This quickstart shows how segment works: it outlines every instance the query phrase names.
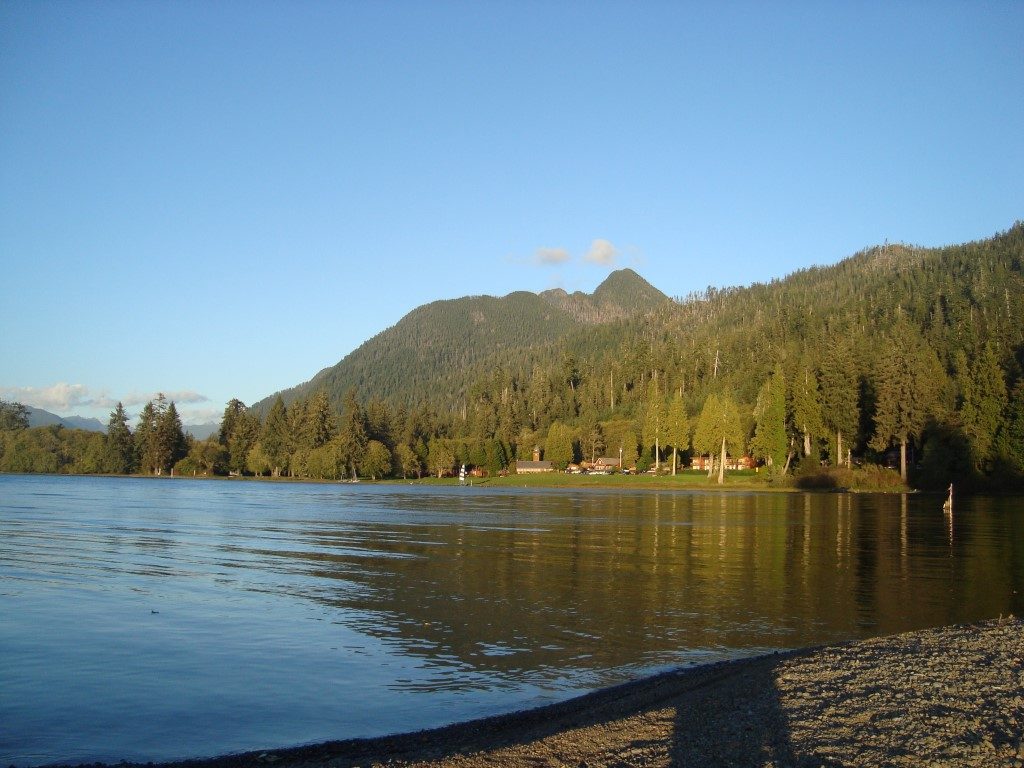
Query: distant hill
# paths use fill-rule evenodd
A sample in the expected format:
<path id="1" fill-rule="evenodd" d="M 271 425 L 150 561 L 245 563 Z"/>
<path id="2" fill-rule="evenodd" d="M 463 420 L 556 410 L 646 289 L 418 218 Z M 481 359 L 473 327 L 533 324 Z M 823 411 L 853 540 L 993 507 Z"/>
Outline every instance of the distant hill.
<path id="1" fill-rule="evenodd" d="M 332 402 L 339 408 L 346 391 L 354 387 L 362 398 L 378 397 L 392 401 L 413 404 L 457 398 L 477 375 L 491 366 L 491 361 L 500 360 L 506 365 L 525 362 L 586 327 L 614 323 L 648 314 L 671 300 L 630 269 L 613 272 L 591 295 L 554 290 L 537 294 L 521 291 L 501 297 L 477 296 L 433 302 L 413 310 L 392 327 L 374 336 L 338 363 L 317 373 L 311 380 L 280 392 L 287 405 L 324 388 Z M 253 405 L 257 412 L 266 412 L 277 393 Z"/>
<path id="2" fill-rule="evenodd" d="M 197 440 L 204 440 L 213 435 L 219 433 L 220 427 L 220 423 L 205 423 L 203 424 L 189 424 L 183 425 L 183 431 L 190 434 Z"/>
<path id="3" fill-rule="evenodd" d="M 60 425 L 70 429 L 78 429 L 106 433 L 106 425 L 94 418 L 88 418 L 77 416 L 62 417 L 45 410 L 26 405 L 30 427 Z"/>

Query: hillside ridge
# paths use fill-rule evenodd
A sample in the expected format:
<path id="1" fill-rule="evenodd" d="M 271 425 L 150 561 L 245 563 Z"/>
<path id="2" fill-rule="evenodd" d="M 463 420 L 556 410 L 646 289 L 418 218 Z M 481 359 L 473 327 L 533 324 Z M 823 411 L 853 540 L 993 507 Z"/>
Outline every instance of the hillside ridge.
<path id="1" fill-rule="evenodd" d="M 649 313 L 671 300 L 630 268 L 613 271 L 591 294 L 552 289 L 538 293 L 519 290 L 501 297 L 479 295 L 433 301 L 413 309 L 394 325 L 373 336 L 335 364 L 321 370 L 308 381 L 266 397 L 253 405 L 257 412 L 265 412 L 279 394 L 287 404 L 323 388 L 333 403 L 339 406 L 347 390 L 354 387 L 362 397 L 396 398 L 415 403 L 416 392 L 424 388 L 465 390 L 464 371 L 495 355 L 515 356 L 527 350 L 553 345 L 581 326 L 594 326 L 622 321 Z M 388 375 L 393 370 L 401 370 L 401 375 Z"/>

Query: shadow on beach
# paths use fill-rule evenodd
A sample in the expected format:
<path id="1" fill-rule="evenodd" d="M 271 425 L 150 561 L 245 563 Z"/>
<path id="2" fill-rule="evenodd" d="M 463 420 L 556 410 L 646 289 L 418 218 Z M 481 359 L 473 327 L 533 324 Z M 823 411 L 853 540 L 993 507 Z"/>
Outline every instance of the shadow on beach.
<path id="1" fill-rule="evenodd" d="M 165 765 L 194 768 L 237 768 L 241 766 L 272 766 L 276 768 L 347 768 L 354 766 L 443 766 L 447 768 L 482 768 L 486 766 L 717 766 L 795 768 L 810 766 L 1024 765 L 1024 712 L 1021 695 L 1024 672 L 1024 621 L 1002 618 L 974 625 L 958 625 L 676 670 L 536 709 L 424 731 L 374 739 L 339 741 L 290 749 L 262 751 Z"/>
<path id="2" fill-rule="evenodd" d="M 676 704 L 668 764 L 682 766 L 820 766 L 838 765 L 816 756 L 800 755 L 791 742 L 789 723 L 775 679 L 782 657 L 768 656 L 726 666 L 718 679 L 696 688 Z"/>
<path id="3" fill-rule="evenodd" d="M 457 766 L 562 764 L 566 765 L 797 766 L 805 764 L 790 743 L 786 718 L 773 680 L 777 665 L 801 651 L 677 670 L 599 691 L 546 707 L 419 732 L 371 739 L 360 739 L 168 764 L 182 768 L 233 768 L 260 765 L 289 768 L 435 764 Z M 812 761 L 815 766 L 830 765 L 819 756 Z"/>

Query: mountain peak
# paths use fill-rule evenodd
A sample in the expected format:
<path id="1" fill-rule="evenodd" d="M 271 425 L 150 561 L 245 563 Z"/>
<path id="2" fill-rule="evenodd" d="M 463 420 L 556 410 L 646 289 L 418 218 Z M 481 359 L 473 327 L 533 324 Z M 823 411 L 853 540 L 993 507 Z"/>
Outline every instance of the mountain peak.
<path id="1" fill-rule="evenodd" d="M 633 270 L 627 268 L 612 272 L 597 288 L 592 295 L 577 291 L 570 295 L 560 288 L 549 289 L 539 294 L 544 301 L 566 312 L 579 322 L 590 324 L 606 323 L 649 312 L 661 305 L 668 298 L 651 285 Z"/>
<path id="2" fill-rule="evenodd" d="M 633 313 L 653 310 L 669 298 L 632 269 L 624 268 L 613 272 L 598 286 L 593 295 L 594 300 L 601 304 L 613 304 Z"/>

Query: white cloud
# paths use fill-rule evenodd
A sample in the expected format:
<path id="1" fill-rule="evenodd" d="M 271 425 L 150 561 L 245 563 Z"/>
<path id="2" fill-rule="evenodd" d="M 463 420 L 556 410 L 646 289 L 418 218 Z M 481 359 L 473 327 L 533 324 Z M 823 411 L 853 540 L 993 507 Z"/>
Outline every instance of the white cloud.
<path id="1" fill-rule="evenodd" d="M 167 399 L 178 403 L 187 403 L 192 404 L 209 402 L 209 397 L 193 391 L 178 391 L 176 392 L 165 392 L 164 394 Z"/>
<path id="2" fill-rule="evenodd" d="M 570 253 L 565 248 L 547 248 L 543 247 L 536 250 L 535 255 L 535 259 L 538 263 L 547 265 L 560 264 L 568 261 L 571 257 Z"/>
<path id="3" fill-rule="evenodd" d="M 156 393 L 148 394 L 133 392 L 127 394 L 121 398 L 121 401 L 125 407 L 132 406 L 143 405 L 156 397 Z"/>
<path id="4" fill-rule="evenodd" d="M 605 266 L 614 266 L 618 256 L 618 251 L 612 243 L 603 239 L 595 239 L 592 243 L 590 249 L 583 259 L 588 262 Z"/>
<path id="5" fill-rule="evenodd" d="M 196 424 L 219 423 L 221 419 L 223 412 L 216 408 L 183 408 L 178 411 L 183 424 Z"/>
<path id="6" fill-rule="evenodd" d="M 156 399 L 161 393 L 167 401 L 173 401 L 176 405 L 184 403 L 192 404 L 209 402 L 209 397 L 193 391 L 186 390 L 184 391 L 174 391 L 143 393 L 134 392 L 126 395 L 122 399 L 123 404 L 127 406 L 143 405 Z"/>
<path id="7" fill-rule="evenodd" d="M 614 267 L 620 260 L 622 255 L 619 249 L 608 240 L 598 238 L 593 240 L 588 251 L 581 256 L 561 247 L 538 247 L 530 260 L 532 264 L 546 267 L 566 265 L 570 263 L 590 263 L 605 267 Z"/>
<path id="8" fill-rule="evenodd" d="M 68 415 L 73 412 L 91 409 L 113 409 L 119 400 L 128 408 L 142 405 L 156 398 L 158 393 L 130 393 L 120 398 L 112 397 L 105 391 L 95 392 L 85 385 L 61 382 L 47 387 L 0 387 L 0 399 L 16 402 L 53 412 L 59 415 Z M 195 391 L 164 392 L 165 398 L 178 404 L 200 404 L 210 402 L 208 397 Z"/>
<path id="9" fill-rule="evenodd" d="M 113 407 L 115 403 L 105 392 L 93 393 L 85 385 L 65 383 L 61 382 L 48 387 L 8 387 L 0 388 L 0 397 L 50 411 L 66 412 L 78 408 L 90 407 L 99 408 Z"/>

